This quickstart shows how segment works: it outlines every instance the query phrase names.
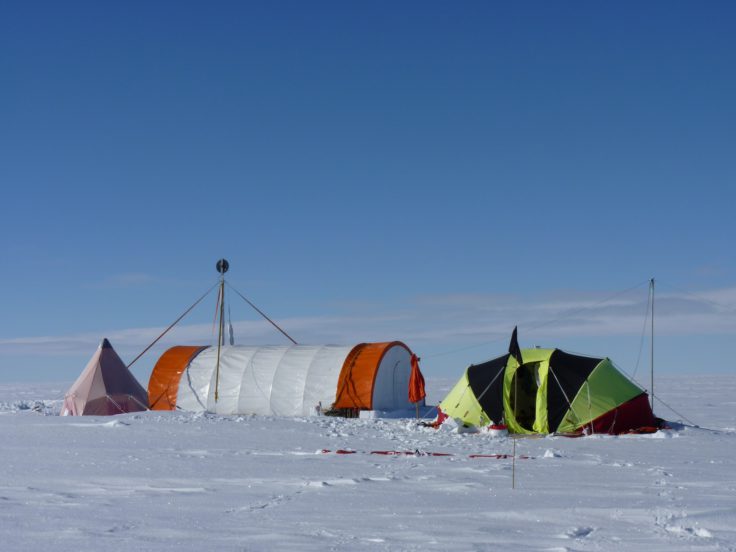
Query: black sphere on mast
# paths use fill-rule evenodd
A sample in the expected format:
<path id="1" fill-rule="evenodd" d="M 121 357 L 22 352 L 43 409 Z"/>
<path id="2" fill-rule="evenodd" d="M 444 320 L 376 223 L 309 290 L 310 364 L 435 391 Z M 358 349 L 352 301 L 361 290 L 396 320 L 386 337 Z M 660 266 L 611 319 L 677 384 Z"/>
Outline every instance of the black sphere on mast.
<path id="1" fill-rule="evenodd" d="M 229 263 L 226 259 L 222 258 L 222 259 L 218 260 L 216 264 L 216 268 L 218 272 L 219 273 L 223 275 L 228 271 L 229 267 Z"/>

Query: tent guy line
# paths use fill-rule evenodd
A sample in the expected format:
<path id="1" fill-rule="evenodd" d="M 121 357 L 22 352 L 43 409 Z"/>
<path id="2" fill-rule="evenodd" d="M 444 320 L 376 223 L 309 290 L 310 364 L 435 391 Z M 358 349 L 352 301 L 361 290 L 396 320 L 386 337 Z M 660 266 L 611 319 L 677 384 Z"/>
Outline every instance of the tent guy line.
<path id="1" fill-rule="evenodd" d="M 298 342 L 252 302 L 247 298 L 228 281 L 224 279 L 224 271 L 217 282 L 201 297 L 168 327 L 129 364 L 128 369 L 162 338 L 192 310 L 216 287 L 220 288 L 222 294 L 224 285 L 231 289 L 263 318 L 296 346 Z M 605 304 L 621 296 L 631 292 L 652 281 L 650 279 L 613 294 L 596 303 L 570 311 L 563 316 L 529 325 L 526 330 L 534 330 L 557 323 L 578 314 Z M 424 356 L 429 359 L 454 354 L 500 342 L 506 338 L 501 337 L 464 347 L 449 350 Z M 652 294 L 648 295 L 647 310 L 648 314 Z M 218 307 L 222 299 L 218 294 Z M 218 342 L 222 341 L 222 335 L 218 335 Z M 220 265 L 221 259 L 218 263 L 218 273 Z M 217 308 L 215 316 L 217 319 Z"/>
<path id="2" fill-rule="evenodd" d="M 658 279 L 657 280 L 658 285 L 669 288 L 673 291 L 687 296 L 695 300 L 704 302 L 710 304 L 711 306 L 730 311 L 736 310 L 736 305 L 732 304 L 728 305 L 708 298 L 702 295 L 688 291 L 684 289 L 669 283 L 669 282 Z"/>
<path id="3" fill-rule="evenodd" d="M 193 304 L 157 337 L 137 356 L 127 366 L 128 369 L 137 361 L 173 328 L 177 324 L 199 304 L 213 289 L 219 285 L 219 281 L 211 287 Z"/>
<path id="4" fill-rule="evenodd" d="M 573 316 L 600 306 L 650 283 L 652 279 L 648 279 L 624 290 L 615 293 L 598 302 L 591 305 L 575 309 L 557 318 L 532 324 L 525 328 L 527 331 L 534 330 L 560 322 Z M 467 346 L 428 355 L 424 358 L 434 358 L 459 353 L 497 343 L 504 341 L 506 337 L 500 336 L 498 338 Z"/>
<path id="5" fill-rule="evenodd" d="M 217 265 L 219 273 L 221 267 L 225 268 L 220 277 L 211 287 L 160 334 L 140 353 L 127 365 L 128 369 L 136 362 L 183 319 L 203 300 L 217 287 L 220 287 L 216 304 L 215 324 L 218 317 L 217 311 L 220 310 L 220 329 L 218 337 L 218 345 L 222 340 L 222 325 L 224 321 L 223 308 L 224 310 L 224 286 L 226 285 L 245 301 L 252 308 L 275 328 L 290 340 L 295 345 L 299 345 L 292 337 L 261 310 L 228 282 L 224 278 L 224 273 L 229 265 L 225 259 L 221 259 Z"/>
<path id="6" fill-rule="evenodd" d="M 295 345 L 298 345 L 297 341 L 295 340 L 284 330 L 262 311 L 242 294 L 229 283 L 231 282 L 225 281 L 226 285 L 231 289 L 259 314 L 285 336 Z"/>
<path id="7" fill-rule="evenodd" d="M 650 285 L 648 292 L 644 318 L 640 339 L 639 349 L 635 366 L 633 373 L 629 377 L 633 380 L 637 372 L 640 365 L 646 334 L 647 323 L 649 320 L 649 314 L 653 298 L 653 286 Z"/>

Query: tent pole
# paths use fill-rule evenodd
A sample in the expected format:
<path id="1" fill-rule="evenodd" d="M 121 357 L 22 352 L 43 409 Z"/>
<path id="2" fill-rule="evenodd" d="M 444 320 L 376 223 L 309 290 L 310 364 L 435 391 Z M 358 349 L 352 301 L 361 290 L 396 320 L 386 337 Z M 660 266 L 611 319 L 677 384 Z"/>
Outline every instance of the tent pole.
<path id="1" fill-rule="evenodd" d="M 651 331 L 650 354 L 650 381 L 651 403 L 652 413 L 654 410 L 654 401 L 655 397 L 654 390 L 654 306 L 655 284 L 655 279 L 651 278 L 650 282 L 651 300 Z"/>
<path id="2" fill-rule="evenodd" d="M 512 453 L 512 489 L 515 489 L 515 469 L 516 447 L 516 438 L 512 437 L 513 446 Z"/>
<path id="3" fill-rule="evenodd" d="M 229 264 L 226 259 L 222 258 L 217 262 L 216 267 L 220 275 L 220 284 L 219 301 L 220 299 L 219 312 L 218 339 L 217 348 L 216 371 L 215 391 L 214 394 L 215 402 L 217 402 L 219 398 L 219 378 L 220 358 L 224 326 L 225 279 L 224 275 L 229 268 Z"/>
<path id="4" fill-rule="evenodd" d="M 214 398 L 216 403 L 219 398 L 219 378 L 220 358 L 222 342 L 224 307 L 224 274 L 221 279 L 220 288 L 220 306 L 218 332 L 217 357 L 216 364 L 216 377 Z"/>

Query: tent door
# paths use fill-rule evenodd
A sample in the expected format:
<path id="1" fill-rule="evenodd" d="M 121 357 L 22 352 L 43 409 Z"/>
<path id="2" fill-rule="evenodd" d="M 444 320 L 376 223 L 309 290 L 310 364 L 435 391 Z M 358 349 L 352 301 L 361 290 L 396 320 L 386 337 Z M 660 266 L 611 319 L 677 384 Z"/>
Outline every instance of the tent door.
<path id="1" fill-rule="evenodd" d="M 539 370 L 540 366 L 539 362 L 522 364 L 515 372 L 511 383 L 510 396 L 510 404 L 517 423 L 525 429 L 532 431 L 536 417 L 536 407 L 537 393 L 540 382 Z"/>

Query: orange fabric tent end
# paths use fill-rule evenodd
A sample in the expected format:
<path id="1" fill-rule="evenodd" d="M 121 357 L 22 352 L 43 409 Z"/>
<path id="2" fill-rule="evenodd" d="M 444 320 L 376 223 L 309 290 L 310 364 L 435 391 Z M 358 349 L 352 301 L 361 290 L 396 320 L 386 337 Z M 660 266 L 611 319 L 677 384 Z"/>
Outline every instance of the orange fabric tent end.
<path id="1" fill-rule="evenodd" d="M 355 346 L 346 359 L 340 374 L 337 389 L 337 396 L 333 408 L 342 409 L 347 409 L 351 408 L 369 410 L 373 409 L 373 399 L 376 377 L 384 357 L 389 350 L 396 346 L 402 347 L 411 353 L 406 345 L 398 340 L 392 342 L 370 343 L 362 343 Z"/>
<path id="2" fill-rule="evenodd" d="M 176 346 L 167 350 L 159 359 L 155 365 L 149 381 L 148 390 L 150 410 L 175 410 L 176 402 L 179 383 L 182 374 L 193 357 L 208 347 L 196 346 Z"/>

